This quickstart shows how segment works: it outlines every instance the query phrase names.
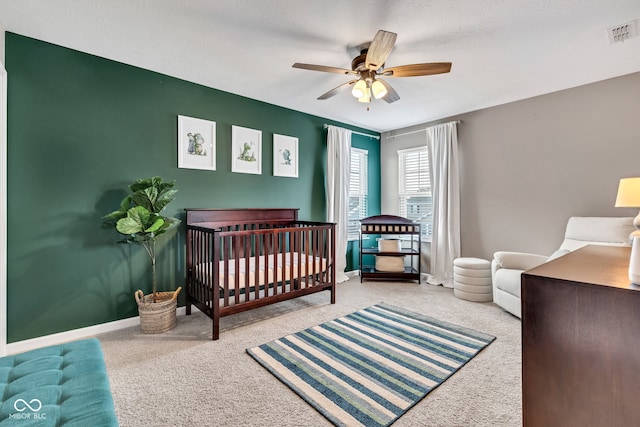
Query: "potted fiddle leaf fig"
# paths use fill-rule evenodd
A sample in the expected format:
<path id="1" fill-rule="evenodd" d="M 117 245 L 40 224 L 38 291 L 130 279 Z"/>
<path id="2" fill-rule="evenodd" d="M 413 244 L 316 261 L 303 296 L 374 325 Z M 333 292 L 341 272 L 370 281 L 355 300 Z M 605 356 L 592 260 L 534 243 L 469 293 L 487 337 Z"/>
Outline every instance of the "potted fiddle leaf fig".
<path id="1" fill-rule="evenodd" d="M 151 178 L 139 179 L 129 186 L 131 193 L 122 200 L 119 209 L 108 214 L 103 217 L 103 228 L 113 228 L 124 237 L 119 243 L 138 244 L 143 247 L 150 259 L 152 274 L 152 293 L 146 296 L 141 290 L 137 290 L 134 294 L 138 307 L 142 332 L 147 333 L 156 333 L 168 331 L 176 325 L 177 296 L 182 288 L 169 292 L 158 292 L 157 287 L 156 262 L 156 241 L 171 228 L 177 225 L 180 221 L 175 218 L 165 216 L 161 214 L 165 207 L 172 201 L 177 190 L 174 189 L 175 181 L 164 183 L 160 177 L 156 176 Z"/>

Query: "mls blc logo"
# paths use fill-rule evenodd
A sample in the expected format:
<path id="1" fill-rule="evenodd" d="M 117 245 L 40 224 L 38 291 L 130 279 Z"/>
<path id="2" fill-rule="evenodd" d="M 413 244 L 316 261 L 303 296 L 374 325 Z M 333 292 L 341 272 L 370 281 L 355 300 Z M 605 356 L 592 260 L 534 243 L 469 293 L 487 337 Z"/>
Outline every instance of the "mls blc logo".
<path id="1" fill-rule="evenodd" d="M 39 412 L 42 407 L 41 401 L 38 399 L 33 399 L 27 402 L 23 399 L 17 399 L 14 403 L 14 409 L 19 412 L 23 412 L 27 409 L 29 409 L 33 412 Z"/>
<path id="2" fill-rule="evenodd" d="M 32 399 L 28 401 L 24 399 L 17 399 L 14 403 L 14 409 L 18 412 L 9 415 L 9 418 L 16 419 L 32 419 L 37 420 L 46 419 L 46 413 L 40 413 L 42 406 L 42 402 L 38 399 Z M 24 412 L 28 410 L 29 412 Z"/>

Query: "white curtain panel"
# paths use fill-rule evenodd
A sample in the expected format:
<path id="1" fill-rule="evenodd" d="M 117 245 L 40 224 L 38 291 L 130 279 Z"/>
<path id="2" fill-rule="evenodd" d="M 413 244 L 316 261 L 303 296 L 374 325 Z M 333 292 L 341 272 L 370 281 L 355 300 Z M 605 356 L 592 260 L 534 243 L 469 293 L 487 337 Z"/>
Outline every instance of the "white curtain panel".
<path id="1" fill-rule="evenodd" d="M 460 256 L 460 196 L 457 121 L 426 128 L 427 148 L 429 157 L 433 202 L 433 227 L 431 249 L 430 274 L 427 279 L 428 283 L 441 284 L 446 287 L 453 287 L 453 260 Z"/>
<path id="2" fill-rule="evenodd" d="M 350 130 L 333 126 L 328 126 L 327 141 L 327 157 L 326 191 L 327 221 L 336 223 L 336 282 L 340 283 L 349 279 L 345 273 L 346 265 L 346 252 L 348 240 L 348 217 L 349 195 L 351 134 Z"/>

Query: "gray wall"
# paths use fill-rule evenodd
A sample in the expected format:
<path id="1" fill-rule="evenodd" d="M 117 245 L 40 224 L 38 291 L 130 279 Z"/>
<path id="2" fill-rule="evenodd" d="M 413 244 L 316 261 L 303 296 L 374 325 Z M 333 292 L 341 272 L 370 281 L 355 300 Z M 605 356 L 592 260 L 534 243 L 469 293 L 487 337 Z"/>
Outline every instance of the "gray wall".
<path id="1" fill-rule="evenodd" d="M 629 75 L 461 115 L 383 134 L 381 147 L 382 213 L 397 214 L 397 150 L 424 144 L 424 132 L 393 138 L 387 137 L 455 119 L 463 121 L 458 127 L 461 167 L 461 221 L 462 255 L 490 259 L 496 250 L 510 250 L 549 254 L 561 244 L 567 219 L 571 216 L 636 216 L 638 210 L 613 207 L 620 177 L 640 176 L 640 72 Z"/>
<path id="2" fill-rule="evenodd" d="M 5 62 L 5 28 L 1 20 L 0 23 L 0 61 L 3 65 Z"/>

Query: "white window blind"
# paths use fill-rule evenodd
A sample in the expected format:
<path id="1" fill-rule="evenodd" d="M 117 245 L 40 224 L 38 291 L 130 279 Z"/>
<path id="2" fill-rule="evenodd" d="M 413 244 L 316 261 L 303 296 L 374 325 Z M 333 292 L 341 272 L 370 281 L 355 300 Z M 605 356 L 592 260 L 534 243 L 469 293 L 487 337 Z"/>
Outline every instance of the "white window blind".
<path id="1" fill-rule="evenodd" d="M 367 166 L 368 154 L 367 150 L 355 148 L 351 148 L 351 161 L 350 176 L 349 199 L 348 232 L 348 236 L 349 240 L 354 240 L 359 238 L 360 219 L 367 217 L 368 176 Z"/>
<path id="2" fill-rule="evenodd" d="M 432 223 L 433 205 L 429 169 L 428 153 L 426 147 L 422 148 L 416 148 L 398 151 L 399 189 L 399 206 L 400 215 L 421 224 L 421 237 L 427 239 L 431 238 L 432 232 Z"/>

